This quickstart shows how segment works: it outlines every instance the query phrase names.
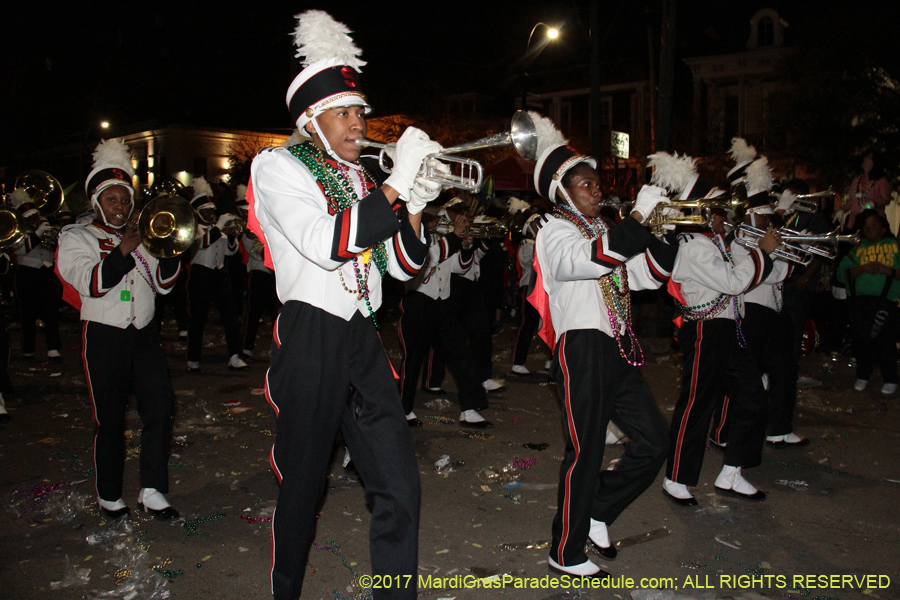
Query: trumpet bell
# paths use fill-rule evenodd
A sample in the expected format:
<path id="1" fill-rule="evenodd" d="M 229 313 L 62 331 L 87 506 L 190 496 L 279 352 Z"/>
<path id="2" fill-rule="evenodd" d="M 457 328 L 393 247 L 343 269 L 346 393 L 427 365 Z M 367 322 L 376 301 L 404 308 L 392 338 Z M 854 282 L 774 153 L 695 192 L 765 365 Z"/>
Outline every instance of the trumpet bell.
<path id="1" fill-rule="evenodd" d="M 143 244 L 151 255 L 160 258 L 171 258 L 179 255 L 192 246 L 196 235 L 197 221 L 194 212 L 187 201 L 177 195 L 163 194 L 149 202 L 141 212 L 137 221 L 139 234 Z"/>
<path id="2" fill-rule="evenodd" d="M 64 191 L 58 180 L 50 174 L 40 170 L 30 170 L 18 175 L 14 187 L 23 189 L 28 195 L 42 216 L 48 216 L 55 215 L 60 209 L 64 200 Z"/>

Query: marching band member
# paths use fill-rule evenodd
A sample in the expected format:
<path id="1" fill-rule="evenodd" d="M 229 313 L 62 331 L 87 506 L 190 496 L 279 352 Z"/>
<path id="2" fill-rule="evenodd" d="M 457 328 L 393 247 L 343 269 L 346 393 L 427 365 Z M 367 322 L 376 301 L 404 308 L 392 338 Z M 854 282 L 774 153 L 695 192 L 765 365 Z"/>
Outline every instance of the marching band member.
<path id="1" fill-rule="evenodd" d="M 617 555 L 606 528 L 653 481 L 666 456 L 666 426 L 637 367 L 643 363 L 643 352 L 634 334 L 630 317 L 630 290 L 656 289 L 668 279 L 676 248 L 654 237 L 640 224 L 660 202 L 667 202 L 660 187 L 646 186 L 640 191 L 633 214 L 615 226 L 600 219 L 600 179 L 595 160 L 576 153 L 554 129 L 552 135 L 541 135 L 550 120 L 538 118 L 539 151 L 534 184 L 540 195 L 554 203 L 552 212 L 541 219 L 543 223 L 535 242 L 536 289 L 529 300 L 538 308 L 544 324 L 540 335 L 554 350 L 550 372 L 556 382 L 566 413 L 566 450 L 560 470 L 557 513 L 553 521 L 549 565 L 553 573 L 599 578 L 609 576 L 584 554 L 587 540 L 610 561 Z M 601 470 L 608 421 L 614 420 L 631 440 L 621 461 L 614 470 Z"/>
<path id="2" fill-rule="evenodd" d="M 513 353 L 513 364 L 511 370 L 512 374 L 528 377 L 531 373 L 525 365 L 533 336 L 538 324 L 540 317 L 535 308 L 527 301 L 527 297 L 534 288 L 534 273 L 533 264 L 535 239 L 541 215 L 536 213 L 529 216 L 522 228 L 523 238 L 517 252 L 517 262 L 520 275 L 519 279 L 520 297 L 520 321 Z"/>
<path id="3" fill-rule="evenodd" d="M 225 257 L 237 254 L 238 242 L 235 236 L 224 235 L 221 229 L 234 215 L 223 215 L 217 219 L 210 184 L 202 177 L 197 177 L 192 184 L 195 194 L 190 203 L 198 217 L 198 233 L 199 243 L 195 248 L 188 281 L 188 294 L 190 321 L 188 333 L 187 358 L 189 372 L 200 372 L 200 362 L 202 350 L 202 338 L 210 303 L 216 304 L 224 330 L 229 357 L 228 368 L 234 370 L 246 369 L 248 365 L 241 357 L 241 337 L 237 311 L 228 272 L 225 266 Z"/>
<path id="4" fill-rule="evenodd" d="M 61 361 L 58 319 L 59 311 L 59 284 L 54 272 L 54 252 L 42 245 L 43 235 L 50 230 L 50 224 L 42 218 L 38 209 L 31 201 L 24 189 L 15 189 L 11 195 L 11 202 L 16 206 L 28 225 L 30 230 L 15 250 L 18 267 L 16 271 L 15 282 L 21 317 L 22 345 L 22 355 L 27 358 L 35 357 L 36 320 L 40 318 L 44 325 L 44 332 L 48 359 Z"/>
<path id="5" fill-rule="evenodd" d="M 94 154 L 94 167 L 86 180 L 86 192 L 98 217 L 92 223 L 69 225 L 61 231 L 58 249 L 58 271 L 68 293 L 76 294 L 83 323 L 83 362 L 96 425 L 94 448 L 96 488 L 99 506 L 108 517 L 115 518 L 130 512 L 122 498 L 125 453 L 124 426 L 129 393 L 133 392 L 137 400 L 137 411 L 143 423 L 140 451 L 140 490 L 137 501 L 139 507 L 159 519 L 170 520 L 180 516 L 163 495 L 168 492 L 168 455 L 174 408 L 174 395 L 154 318 L 154 295 L 168 293 L 179 275 L 181 262 L 176 258 L 156 260 L 142 244 L 135 225 L 126 222 L 133 209 L 132 169 L 129 150 L 121 141 L 108 140 L 100 143 Z"/>
<path id="6" fill-rule="evenodd" d="M 766 441 L 772 446 L 805 446 L 810 441 L 793 433 L 792 420 L 796 402 L 797 360 L 793 354 L 792 339 L 793 327 L 785 307 L 784 283 L 792 270 L 792 263 L 785 260 L 774 260 L 772 269 L 764 279 L 744 294 L 744 316 L 741 327 L 751 356 L 763 378 L 763 385 L 768 407 L 767 432 Z M 748 206 L 744 219 L 744 223 L 761 230 L 767 230 L 775 213 L 769 199 L 772 182 L 767 160 L 763 157 L 750 164 L 747 170 Z M 730 409 L 732 398 L 726 394 L 723 402 L 717 409 L 711 441 L 722 447 L 727 443 L 732 417 Z M 737 263 L 747 260 L 751 250 L 739 243 L 732 243 L 730 247 Z"/>
<path id="7" fill-rule="evenodd" d="M 724 495 L 760 501 L 766 497 L 742 476 L 742 469 L 760 465 L 765 433 L 766 399 L 760 373 L 747 348 L 742 320 L 744 313 L 743 293 L 766 279 L 774 266 L 769 254 L 780 244 L 780 239 L 771 227 L 759 242 L 759 247 L 742 256 L 733 254 L 725 235 L 726 212 L 718 208 L 712 210 L 711 235 L 694 235 L 679 248 L 669 288 L 684 319 L 677 336 L 683 355 L 683 377 L 681 394 L 675 408 L 670 431 L 670 445 L 664 490 L 667 496 L 680 505 L 692 506 L 698 503 L 686 486 L 697 486 L 712 414 L 730 382 L 728 372 L 736 373 L 739 390 L 729 399 L 732 418 L 723 467 L 715 482 L 716 491 Z M 739 160 L 729 177 L 740 178 L 752 161 Z M 701 196 L 702 190 L 685 189 L 681 198 Z M 698 181 L 695 176 L 688 186 L 694 189 Z"/>
<path id="8" fill-rule="evenodd" d="M 247 308 L 243 331 L 242 355 L 245 361 L 252 361 L 260 319 L 265 312 L 270 313 L 273 325 L 280 307 L 277 295 L 274 271 L 264 264 L 264 247 L 255 234 L 247 228 L 243 233 L 241 242 L 247 258 Z M 246 199 L 246 186 L 238 185 L 237 199 L 235 203 L 236 211 L 241 218 L 246 218 L 249 206 Z"/>
<path id="9" fill-rule="evenodd" d="M 381 303 L 381 278 L 386 274 L 403 281 L 415 276 L 428 250 L 421 228 L 421 210 L 440 193 L 440 185 L 417 175 L 426 157 L 441 148 L 415 127 L 407 129 L 392 151 L 393 172 L 379 189 L 358 162 L 360 149 L 355 142 L 366 137 L 366 115 L 371 109 L 362 93 L 358 74 L 363 63 L 345 27 L 320 10 L 299 14 L 295 38 L 304 68 L 288 88 L 287 104 L 305 143 L 262 150 L 251 166 L 249 226 L 264 241 L 283 308 L 276 322 L 265 392 L 276 418 L 276 436 L 270 460 L 281 487 L 273 523 L 271 588 L 276 600 L 294 600 L 300 593 L 319 504 L 326 485 L 326 472 L 336 432 L 340 429 L 364 485 L 372 513 L 369 538 L 373 575 L 416 577 L 419 482 L 412 441 L 402 410 L 390 363 L 378 334 L 375 313 Z M 374 590 L 374 598 L 416 598 L 414 586 Z M 398 198 L 406 199 L 407 218 L 398 218 L 391 207 Z"/>
<path id="10" fill-rule="evenodd" d="M 477 369 L 461 322 L 454 312 L 450 299 L 453 284 L 452 272 L 460 272 L 470 266 L 475 249 L 470 238 L 460 239 L 456 233 L 451 232 L 432 243 L 425 262 L 416 278 L 409 282 L 406 295 L 401 301 L 401 317 L 398 323 L 399 338 L 403 355 L 400 373 L 401 399 L 408 423 L 411 427 L 421 425 L 413 410 L 418 378 L 430 346 L 450 370 L 457 382 L 460 408 L 460 426 L 470 428 L 488 428 L 494 426 L 477 411 L 487 407 L 486 391 L 476 373 Z M 454 232 L 463 232 L 468 225 L 468 217 L 461 211 L 448 211 L 447 215 L 454 223 Z M 431 382 L 436 388 L 439 382 Z"/>
<path id="11" fill-rule="evenodd" d="M 5 312 L 0 306 L 0 423 L 5 423 L 11 419 L 6 409 L 3 394 L 8 394 L 13 392 L 13 385 L 9 376 L 9 337 L 6 325 Z M 10 267 L 10 261 L 7 254 L 4 252 L 0 254 L 0 275 L 6 275 Z"/>

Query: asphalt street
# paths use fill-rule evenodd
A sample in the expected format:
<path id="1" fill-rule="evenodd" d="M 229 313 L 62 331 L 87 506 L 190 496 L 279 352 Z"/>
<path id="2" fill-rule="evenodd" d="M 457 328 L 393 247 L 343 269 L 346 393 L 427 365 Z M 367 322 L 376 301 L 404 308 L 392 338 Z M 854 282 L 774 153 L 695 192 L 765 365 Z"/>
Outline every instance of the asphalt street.
<path id="1" fill-rule="evenodd" d="M 822 386 L 800 391 L 794 430 L 812 441 L 806 448 L 764 448 L 763 465 L 746 472 L 746 478 L 769 495 L 761 504 L 723 498 L 712 492 L 723 454 L 714 447 L 707 450 L 695 508 L 678 507 L 661 494 L 662 475 L 609 529 L 620 550 L 615 562 L 593 558 L 613 575 L 606 590 L 553 586 L 546 563 L 551 521 L 556 509 L 556 485 L 564 444 L 561 408 L 554 385 L 542 371 L 548 349 L 536 340 L 527 366 L 536 373 L 526 380 L 509 375 L 510 351 L 517 333 L 508 324 L 494 340 L 494 374 L 507 380 L 507 390 L 491 395 L 491 408 L 483 413 L 496 427 L 475 432 L 459 429 L 453 379 L 445 381 L 446 394 L 419 396 L 415 410 L 425 425 L 412 431 L 422 484 L 419 571 L 411 581 L 371 581 L 378 585 L 417 585 L 420 598 L 639 598 L 643 600 L 674 598 L 900 598 L 898 500 L 900 496 L 900 410 L 897 396 L 882 397 L 876 375 L 868 392 L 851 391 L 855 375 L 847 359 L 835 362 L 820 353 L 803 359 L 800 373 L 821 379 Z M 269 595 L 270 518 L 277 498 L 277 484 L 268 464 L 274 424 L 262 391 L 268 353 L 265 342 L 248 372 L 228 371 L 222 329 L 211 319 L 206 333 L 202 374 L 189 374 L 173 322 L 166 321 L 162 333 L 177 401 L 168 498 L 184 519 L 166 523 L 135 513 L 140 420 L 133 408 L 128 417 L 125 500 L 133 509 L 131 520 L 112 522 L 98 514 L 91 474 L 92 412 L 80 361 L 80 325 L 70 310 L 62 318 L 63 363 L 44 362 L 40 335 L 37 360 L 20 357 L 18 332 L 12 329 L 10 373 L 18 391 L 6 401 L 13 419 L 0 427 L 0 599 L 69 598 L 266 599 Z M 334 600 L 369 597 L 368 513 L 358 475 L 342 468 L 343 448 L 336 440 L 314 546 L 310 552 L 303 597 Z M 643 337 L 648 359 L 642 370 L 661 412 L 670 420 L 680 384 L 680 365 L 666 338 Z M 394 322 L 383 325 L 383 338 L 396 367 L 400 358 Z M 623 445 L 607 446 L 607 464 L 623 454 Z M 435 462 L 448 455 L 450 472 L 436 473 Z"/>

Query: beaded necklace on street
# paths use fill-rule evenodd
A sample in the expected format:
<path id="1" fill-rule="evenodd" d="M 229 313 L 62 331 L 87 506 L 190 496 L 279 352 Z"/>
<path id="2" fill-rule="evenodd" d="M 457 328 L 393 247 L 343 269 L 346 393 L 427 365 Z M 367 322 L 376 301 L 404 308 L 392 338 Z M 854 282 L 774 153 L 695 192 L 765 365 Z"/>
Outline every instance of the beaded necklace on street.
<path id="1" fill-rule="evenodd" d="M 154 284 L 151 270 L 145 256 L 144 258 L 136 248 L 131 253 L 143 267 L 143 273 L 141 268 L 137 269 L 138 273 L 145 281 L 151 289 L 154 295 L 158 294 L 158 290 Z M 121 241 L 122 239 L 122 234 L 117 230 L 112 230 L 113 235 Z M 108 234 L 108 232 L 97 225 L 91 222 L 91 225 L 106 234 Z"/>
<path id="2" fill-rule="evenodd" d="M 288 148 L 289 152 L 303 163 L 316 180 L 322 187 L 327 202 L 332 211 L 336 213 L 348 209 L 360 201 L 351 179 L 351 170 L 338 163 L 327 159 L 321 149 L 308 141 Z M 378 242 L 375 246 L 353 257 L 352 263 L 356 279 L 357 289 L 350 289 L 346 283 L 341 268 L 337 270 L 343 288 L 349 293 L 357 295 L 357 299 L 364 300 L 375 327 L 379 328 L 370 300 L 370 291 L 368 285 L 369 272 L 373 261 L 382 277 L 387 270 L 387 253 L 383 242 Z M 372 177 L 363 169 L 356 173 L 362 190 L 367 190 L 366 180 L 373 181 Z"/>
<path id="3" fill-rule="evenodd" d="M 632 327 L 631 302 L 627 270 L 623 262 L 610 273 L 598 279 L 607 312 L 609 323 L 621 357 L 631 366 L 640 366 L 644 364 L 644 354 Z M 566 206 L 555 205 L 553 211 L 554 216 L 574 224 L 586 239 L 596 239 L 608 230 L 602 219 L 590 219 Z M 627 333 L 630 344 L 629 352 L 624 348 L 620 331 L 623 327 Z"/>

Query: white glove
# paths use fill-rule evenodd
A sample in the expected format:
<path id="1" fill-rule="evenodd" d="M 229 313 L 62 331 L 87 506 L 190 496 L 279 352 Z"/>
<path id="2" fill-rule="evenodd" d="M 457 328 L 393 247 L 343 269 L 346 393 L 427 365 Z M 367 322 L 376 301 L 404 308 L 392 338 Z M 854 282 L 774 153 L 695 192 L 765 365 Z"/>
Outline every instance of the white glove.
<path id="1" fill-rule="evenodd" d="M 796 194 L 789 190 L 785 190 L 782 194 L 776 206 L 776 210 L 782 210 L 788 213 L 792 205 L 797 198 Z"/>
<path id="2" fill-rule="evenodd" d="M 645 222 L 659 203 L 664 203 L 668 204 L 670 202 L 666 195 L 666 189 L 659 186 L 644 185 L 639 192 L 633 210 L 641 215 Z"/>
<path id="3" fill-rule="evenodd" d="M 440 152 L 441 146 L 436 142 L 430 141 L 427 135 L 422 131 L 413 127 L 408 127 L 397 143 L 396 147 L 389 155 L 393 161 L 393 171 L 384 183 L 397 191 L 402 199 L 408 200 L 417 175 L 422 168 L 424 161 L 428 155 Z"/>
<path id="4" fill-rule="evenodd" d="M 42 237 L 44 233 L 46 233 L 50 228 L 50 224 L 46 221 L 42 221 L 35 231 L 35 236 Z"/>
<path id="5" fill-rule="evenodd" d="M 428 202 L 435 200 L 440 194 L 442 188 L 441 184 L 426 178 L 425 176 L 418 176 L 413 185 L 407 205 L 408 212 L 412 215 L 418 214 L 424 209 Z M 426 174 L 429 168 L 437 172 L 445 174 L 449 173 L 450 169 L 449 165 L 442 163 L 436 159 L 427 159 L 425 163 Z"/>
<path id="6" fill-rule="evenodd" d="M 215 226 L 220 230 L 229 222 L 237 217 L 232 214 L 227 213 L 220 216 L 217 221 Z"/>

